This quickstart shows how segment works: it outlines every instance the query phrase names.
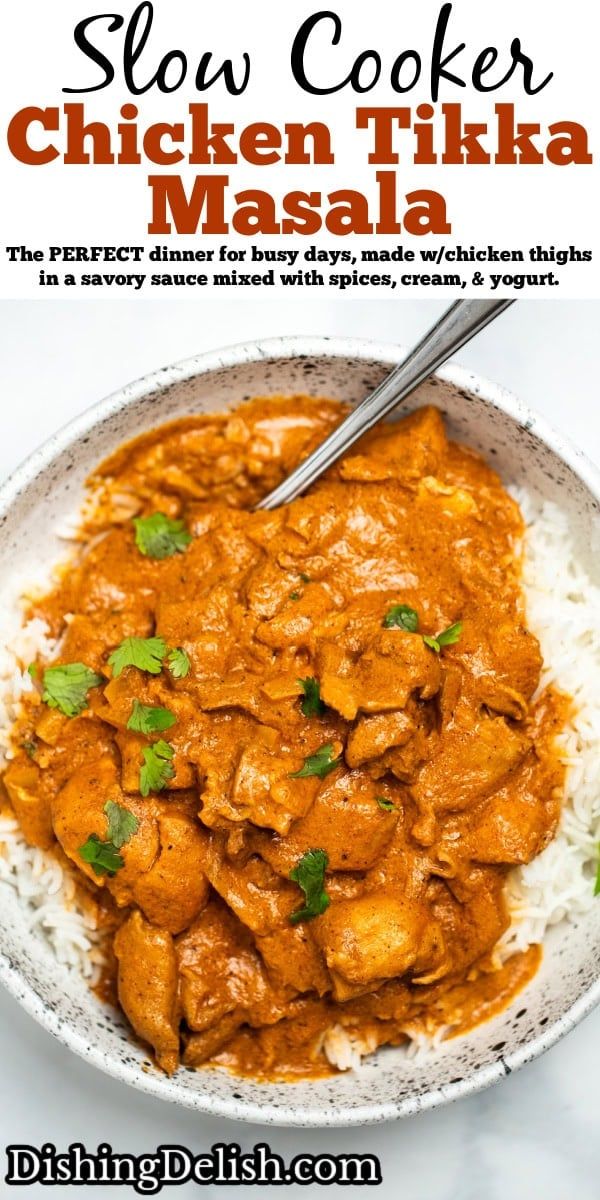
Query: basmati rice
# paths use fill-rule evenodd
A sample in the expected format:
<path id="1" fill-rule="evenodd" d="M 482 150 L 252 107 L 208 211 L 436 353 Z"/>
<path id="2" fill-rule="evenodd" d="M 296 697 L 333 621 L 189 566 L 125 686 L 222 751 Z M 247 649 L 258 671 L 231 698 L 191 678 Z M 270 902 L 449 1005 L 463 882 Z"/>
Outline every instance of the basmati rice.
<path id="1" fill-rule="evenodd" d="M 575 710 L 572 718 L 558 740 L 566 775 L 562 814 L 558 832 L 552 843 L 532 862 L 511 872 L 507 884 L 507 898 L 512 921 L 498 947 L 503 958 L 542 941 L 547 928 L 566 918 L 586 912 L 594 903 L 594 881 L 600 838 L 600 763 L 597 749 L 600 742 L 600 706 L 598 702 L 598 681 L 600 677 L 600 588 L 594 585 L 577 561 L 565 513 L 555 504 L 547 501 L 539 511 L 524 488 L 514 491 L 527 525 L 524 566 L 524 581 L 529 625 L 540 641 L 544 662 L 541 687 L 554 683 L 573 698 Z"/>

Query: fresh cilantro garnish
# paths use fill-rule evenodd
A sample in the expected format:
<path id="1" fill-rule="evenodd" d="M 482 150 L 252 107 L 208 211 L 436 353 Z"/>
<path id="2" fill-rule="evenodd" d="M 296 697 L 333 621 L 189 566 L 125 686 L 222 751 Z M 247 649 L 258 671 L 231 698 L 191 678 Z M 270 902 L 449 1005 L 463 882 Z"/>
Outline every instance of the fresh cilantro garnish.
<path id="1" fill-rule="evenodd" d="M 423 635 L 423 642 L 436 653 L 440 652 L 441 647 L 456 644 L 460 637 L 462 630 L 462 622 L 458 621 L 434 637 L 427 635 Z"/>
<path id="2" fill-rule="evenodd" d="M 34 759 L 37 749 L 37 743 L 33 740 L 26 740 L 21 743 L 21 747 L 26 753 L 30 758 Z"/>
<path id="3" fill-rule="evenodd" d="M 311 919 L 323 913 L 330 904 L 330 898 L 324 890 L 324 876 L 329 861 L 327 853 L 321 849 L 311 849 L 304 854 L 290 874 L 289 878 L 298 884 L 304 893 L 306 903 L 299 909 L 290 914 L 290 923 L 295 924 L 302 920 Z"/>
<path id="4" fill-rule="evenodd" d="M 293 601 L 298 601 L 301 597 L 300 593 L 298 591 L 294 591 L 289 594 L 289 598 Z"/>
<path id="5" fill-rule="evenodd" d="M 170 648 L 162 637 L 155 636 L 150 638 L 128 637 L 110 655 L 108 661 L 113 670 L 113 674 L 116 678 L 128 666 L 134 666 L 141 670 L 154 675 L 159 674 L 166 658 L 168 667 L 174 678 L 178 679 L 186 677 L 190 669 L 190 661 L 186 652 L 180 647 Z"/>
<path id="6" fill-rule="evenodd" d="M 129 810 L 116 802 L 110 800 L 103 806 L 108 822 L 108 839 L 117 850 L 127 843 L 136 832 L 139 826 L 139 821 Z"/>
<path id="7" fill-rule="evenodd" d="M 116 802 L 108 800 L 104 806 L 104 812 L 107 818 L 108 836 L 104 841 L 95 833 L 91 834 L 85 843 L 80 847 L 78 852 L 83 861 L 90 865 L 96 875 L 106 874 L 111 877 L 126 864 L 118 850 L 127 843 L 136 832 L 139 826 L 137 818 L 128 810 Z"/>
<path id="8" fill-rule="evenodd" d="M 172 746 L 161 739 L 151 746 L 144 748 L 142 752 L 144 763 L 140 771 L 140 791 L 143 797 L 147 797 L 149 793 L 161 791 L 173 777 L 175 772 L 172 762 L 174 751 Z"/>
<path id="9" fill-rule="evenodd" d="M 173 648 L 169 650 L 167 661 L 169 669 L 174 678 L 179 679 L 186 677 L 190 669 L 190 660 L 186 652 L 181 648 Z"/>
<path id="10" fill-rule="evenodd" d="M 330 742 L 319 748 L 314 755 L 309 756 L 305 758 L 303 767 L 299 771 L 290 774 L 290 778 L 300 778 L 313 776 L 317 776 L 323 778 L 337 767 L 341 761 L 340 757 L 333 757 L 333 746 Z"/>
<path id="11" fill-rule="evenodd" d="M 310 582 L 310 576 L 304 573 L 300 572 L 299 575 L 300 580 L 305 583 L 305 584 Z"/>
<path id="12" fill-rule="evenodd" d="M 52 708 L 57 708 L 65 715 L 71 718 L 80 714 L 87 706 L 88 690 L 104 682 L 103 678 L 84 664 L 77 662 L 47 668 L 44 672 L 42 700 Z"/>
<path id="13" fill-rule="evenodd" d="M 27 672 L 31 678 L 36 678 L 38 674 L 38 670 L 39 670 L 37 662 L 31 662 L 27 668 Z"/>
<path id="14" fill-rule="evenodd" d="M 403 604 L 398 604 L 391 607 L 386 614 L 382 622 L 383 628 L 400 628 L 407 632 L 417 632 L 419 627 L 419 618 L 417 612 L 412 608 Z"/>
<path id="15" fill-rule="evenodd" d="M 304 693 L 304 697 L 301 702 L 301 710 L 305 717 L 309 717 L 321 715 L 325 707 L 320 697 L 320 685 L 318 680 L 313 677 L 299 678 L 297 681 Z"/>
<path id="16" fill-rule="evenodd" d="M 163 661 L 168 651 L 167 645 L 163 638 L 154 636 L 149 638 L 129 637 L 123 640 L 120 645 L 110 654 L 108 661 L 113 670 L 113 676 L 118 677 L 126 667 L 132 666 L 151 674 L 156 675 L 160 673 Z"/>
<path id="17" fill-rule="evenodd" d="M 159 560 L 164 559 L 178 553 L 182 553 L 192 540 L 182 520 L 173 520 L 161 512 L 157 512 L 148 517 L 134 518 L 133 523 L 135 527 L 135 541 L 138 548 L 143 555 Z"/>
<path id="18" fill-rule="evenodd" d="M 438 635 L 437 639 L 440 645 L 443 646 L 455 644 L 458 642 L 462 632 L 462 622 L 459 621 L 455 623 Z"/>
<path id="19" fill-rule="evenodd" d="M 154 733 L 166 731 L 176 722 L 176 718 L 170 710 L 161 707 L 144 705 L 135 698 L 133 708 L 127 723 L 127 729 L 147 735 Z"/>
<path id="20" fill-rule="evenodd" d="M 80 848 L 78 852 L 83 861 L 90 865 L 96 875 L 106 874 L 111 877 L 115 875 L 116 871 L 124 866 L 124 860 L 112 843 L 108 841 L 102 841 L 96 834 L 92 834 Z"/>
<path id="21" fill-rule="evenodd" d="M 395 806 L 393 802 L 388 798 L 382 795 L 375 796 L 375 798 L 380 808 L 386 811 L 395 811 Z"/>

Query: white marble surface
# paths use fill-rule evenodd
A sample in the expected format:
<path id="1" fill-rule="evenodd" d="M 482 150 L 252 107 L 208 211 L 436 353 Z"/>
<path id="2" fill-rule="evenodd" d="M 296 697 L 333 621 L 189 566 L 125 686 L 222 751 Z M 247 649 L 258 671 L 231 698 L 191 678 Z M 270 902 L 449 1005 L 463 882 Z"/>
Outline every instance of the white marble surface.
<path id="1" fill-rule="evenodd" d="M 264 1139 L 286 1159 L 303 1152 L 373 1152 L 380 1156 L 384 1181 L 375 1194 L 390 1200 L 524 1200 L 599 1200 L 598 1136 L 600 1132 L 600 1012 L 594 1014 L 547 1055 L 485 1093 L 403 1123 L 355 1131 L 281 1131 L 233 1124 L 175 1109 L 119 1085 L 69 1054 L 2 993 L 0 999 L 0 1155 L 6 1144 L 53 1141 L 61 1148 L 80 1140 L 90 1148 L 105 1140 L 122 1152 L 151 1153 L 160 1143 L 181 1143 L 197 1154 L 217 1141 L 239 1141 L 245 1149 Z M 209 306 L 175 302 L 0 302 L 0 380 L 4 421 L 0 447 L 0 477 L 58 426 L 127 380 L 194 352 L 249 337 L 289 333 L 357 334 L 409 342 L 443 307 L 435 302 L 333 301 L 314 295 L 309 306 L 290 295 L 285 303 L 231 298 Z M 521 302 L 461 354 L 461 361 L 515 390 L 600 461 L 600 417 L 598 413 L 598 378 L 600 374 L 600 303 Z M 50 1191 L 35 1184 L 25 1194 L 71 1197 L 74 1189 L 58 1186 Z M 196 1185 L 166 1188 L 162 1195 L 185 1198 L 200 1194 Z M 239 1188 L 204 1188 L 204 1194 L 233 1199 Z M 130 1188 L 95 1191 L 95 1195 L 134 1195 Z M 26 1191 L 0 1186 L 2 1196 Z M 306 1189 L 290 1188 L 285 1195 L 307 1195 Z M 348 1194 L 348 1189 L 332 1187 L 325 1194 Z"/>

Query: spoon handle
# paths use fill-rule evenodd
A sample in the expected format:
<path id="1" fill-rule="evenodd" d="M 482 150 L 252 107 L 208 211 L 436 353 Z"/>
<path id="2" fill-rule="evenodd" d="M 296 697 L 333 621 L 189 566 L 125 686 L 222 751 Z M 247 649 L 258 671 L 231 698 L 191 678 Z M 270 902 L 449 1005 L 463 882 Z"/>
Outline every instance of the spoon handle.
<path id="1" fill-rule="evenodd" d="M 256 505 L 257 509 L 270 510 L 291 501 L 301 494 L 313 483 L 361 436 L 387 415 L 427 377 L 514 301 L 510 300 L 470 300 L 455 301 L 412 350 L 404 361 L 395 368 L 283 482 Z"/>

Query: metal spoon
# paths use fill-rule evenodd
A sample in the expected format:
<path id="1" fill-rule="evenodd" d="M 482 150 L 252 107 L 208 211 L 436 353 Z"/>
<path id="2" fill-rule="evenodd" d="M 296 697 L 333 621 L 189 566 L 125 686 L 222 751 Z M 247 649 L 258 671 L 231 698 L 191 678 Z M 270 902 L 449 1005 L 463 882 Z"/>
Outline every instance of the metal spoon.
<path id="1" fill-rule="evenodd" d="M 386 416 L 438 367 L 511 304 L 513 300 L 472 300 L 456 301 L 423 337 L 401 364 L 396 367 L 284 481 L 256 505 L 256 509 L 271 510 L 296 498 L 318 479 L 360 437 Z"/>

